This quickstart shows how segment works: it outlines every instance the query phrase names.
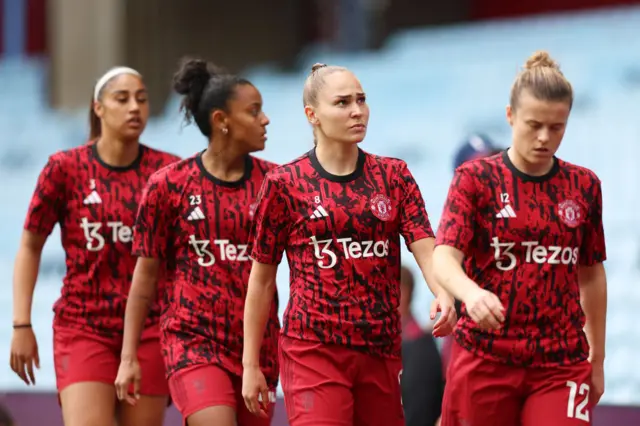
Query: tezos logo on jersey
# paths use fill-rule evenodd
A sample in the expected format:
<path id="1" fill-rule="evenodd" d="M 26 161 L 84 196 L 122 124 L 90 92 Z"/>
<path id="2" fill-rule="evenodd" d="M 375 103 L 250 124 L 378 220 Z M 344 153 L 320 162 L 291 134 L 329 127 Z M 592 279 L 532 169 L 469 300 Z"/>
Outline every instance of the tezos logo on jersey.
<path id="1" fill-rule="evenodd" d="M 513 253 L 514 247 L 519 254 L 523 251 L 524 262 L 527 263 L 562 265 L 577 264 L 579 255 L 579 248 L 575 247 L 547 246 L 540 245 L 537 241 L 530 241 L 520 242 L 518 248 L 514 242 L 500 242 L 498 237 L 494 237 L 490 245 L 494 250 L 494 258 L 496 261 L 496 267 L 503 271 L 508 271 L 514 269 L 518 262 L 518 257 Z"/>
<path id="2" fill-rule="evenodd" d="M 132 228 L 124 224 L 120 221 L 113 221 L 105 222 L 110 231 L 104 237 L 101 232 L 103 224 L 98 222 L 91 222 L 85 217 L 83 217 L 80 224 L 86 240 L 86 249 L 90 251 L 100 251 L 104 246 L 107 240 L 114 243 L 118 242 L 125 243 L 131 242 L 133 233 Z"/>
<path id="3" fill-rule="evenodd" d="M 568 226 L 574 228 L 578 226 L 582 223 L 583 218 L 583 214 L 581 206 L 576 202 L 572 200 L 566 200 L 558 204 L 558 215 L 563 222 Z"/>
<path id="4" fill-rule="evenodd" d="M 386 195 L 380 194 L 376 194 L 371 198 L 369 204 L 372 212 L 379 220 L 386 221 L 390 219 L 392 215 L 392 207 L 390 199 Z"/>
<path id="5" fill-rule="evenodd" d="M 247 253 L 247 244 L 231 244 L 229 240 L 213 240 L 213 247 L 210 240 L 197 240 L 194 234 L 189 236 L 189 243 L 198 257 L 197 263 L 201 266 L 205 267 L 214 266 L 216 259 L 223 261 L 249 261 L 250 259 Z"/>
<path id="6" fill-rule="evenodd" d="M 351 238 L 340 238 L 336 240 L 338 250 L 344 255 L 345 259 L 354 259 L 375 257 L 382 258 L 388 256 L 389 250 L 389 240 L 379 241 L 355 241 Z M 327 269 L 334 267 L 338 260 L 337 255 L 333 249 L 333 239 L 319 240 L 313 235 L 309 244 L 313 246 L 315 258 L 319 260 L 317 263 L 320 268 Z"/>

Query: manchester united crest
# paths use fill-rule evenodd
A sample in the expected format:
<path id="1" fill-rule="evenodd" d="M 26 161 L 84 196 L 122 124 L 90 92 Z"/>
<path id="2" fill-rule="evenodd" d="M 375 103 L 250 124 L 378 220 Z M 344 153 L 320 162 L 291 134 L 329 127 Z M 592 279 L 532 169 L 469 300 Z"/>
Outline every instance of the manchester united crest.
<path id="1" fill-rule="evenodd" d="M 383 221 L 389 220 L 392 216 L 392 207 L 390 199 L 386 196 L 382 194 L 376 194 L 371 198 L 370 203 L 370 207 L 373 214 L 379 219 Z"/>
<path id="2" fill-rule="evenodd" d="M 583 211 L 581 206 L 576 202 L 572 200 L 566 200 L 558 204 L 558 215 L 563 222 L 568 226 L 574 228 L 578 226 L 582 223 L 583 219 Z"/>

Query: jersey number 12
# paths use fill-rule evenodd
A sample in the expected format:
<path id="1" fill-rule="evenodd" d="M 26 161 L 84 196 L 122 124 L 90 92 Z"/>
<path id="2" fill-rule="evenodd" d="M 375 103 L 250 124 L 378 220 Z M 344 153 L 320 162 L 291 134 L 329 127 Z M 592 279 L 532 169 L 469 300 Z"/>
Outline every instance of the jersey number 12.
<path id="1" fill-rule="evenodd" d="M 587 407 L 590 389 L 589 385 L 585 383 L 579 385 L 573 381 L 567 381 L 566 386 L 569 387 L 569 394 L 567 410 L 567 418 L 575 418 L 589 423 L 589 412 Z M 578 395 L 584 398 L 576 405 L 576 400 Z"/>

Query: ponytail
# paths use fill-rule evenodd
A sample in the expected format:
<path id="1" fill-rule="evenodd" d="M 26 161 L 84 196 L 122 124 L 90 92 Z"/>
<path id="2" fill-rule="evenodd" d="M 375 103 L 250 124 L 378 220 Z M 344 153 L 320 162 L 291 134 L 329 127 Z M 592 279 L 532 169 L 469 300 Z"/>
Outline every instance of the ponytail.
<path id="1" fill-rule="evenodd" d="M 101 120 L 96 114 L 94 110 L 94 102 L 92 96 L 92 100 L 90 104 L 89 113 L 89 130 L 90 128 L 89 136 L 89 140 L 95 140 L 101 137 Z"/>

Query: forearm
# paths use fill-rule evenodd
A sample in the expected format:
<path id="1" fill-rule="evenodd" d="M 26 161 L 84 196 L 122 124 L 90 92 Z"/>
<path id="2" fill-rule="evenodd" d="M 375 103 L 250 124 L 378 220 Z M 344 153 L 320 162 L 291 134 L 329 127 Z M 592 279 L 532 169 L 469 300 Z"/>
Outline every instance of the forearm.
<path id="1" fill-rule="evenodd" d="M 141 336 L 150 308 L 155 296 L 157 279 L 153 277 L 143 277 L 145 278 L 134 279 L 129 295 L 125 311 L 123 344 L 122 348 L 121 357 L 124 359 L 136 357 Z"/>
<path id="2" fill-rule="evenodd" d="M 27 247 L 21 246 L 17 253 L 14 267 L 13 290 L 13 324 L 27 324 L 31 322 L 31 316 L 33 296 L 39 270 L 41 258 L 41 251 L 31 249 Z"/>
<path id="3" fill-rule="evenodd" d="M 606 322 L 607 302 L 607 288 L 606 279 L 603 274 L 597 279 L 580 282 L 580 293 L 581 305 L 586 317 L 585 331 L 590 347 L 590 358 L 592 362 L 603 362 L 605 357 Z"/>
<path id="4" fill-rule="evenodd" d="M 265 329 L 275 292 L 276 286 L 275 279 L 264 282 L 250 279 L 245 303 L 244 314 L 244 340 L 243 367 L 254 367 L 259 366 L 259 362 L 260 350 Z"/>
<path id="5" fill-rule="evenodd" d="M 464 300 L 464 295 L 478 287 L 477 284 L 470 279 L 463 270 L 461 263 L 462 259 L 458 259 L 453 254 L 449 253 L 450 248 L 446 246 L 440 246 L 435 249 L 433 258 L 434 270 L 434 274 L 439 285 L 445 290 L 459 300 Z"/>
<path id="6" fill-rule="evenodd" d="M 438 285 L 437 279 L 434 273 L 433 262 L 434 238 L 426 238 L 413 242 L 409 247 L 432 294 L 437 297 L 443 289 L 440 285 Z"/>

